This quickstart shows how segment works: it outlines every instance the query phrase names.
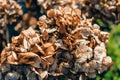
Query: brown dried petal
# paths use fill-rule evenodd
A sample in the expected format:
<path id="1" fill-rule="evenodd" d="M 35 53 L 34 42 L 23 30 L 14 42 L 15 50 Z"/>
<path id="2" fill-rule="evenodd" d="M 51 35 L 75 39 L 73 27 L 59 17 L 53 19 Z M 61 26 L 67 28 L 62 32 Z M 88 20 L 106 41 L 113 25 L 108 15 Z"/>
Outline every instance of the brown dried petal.
<path id="1" fill-rule="evenodd" d="M 29 28 L 26 30 L 21 32 L 21 34 L 27 37 L 28 38 L 36 36 L 36 34 L 34 30 L 30 27 L 31 28 Z"/>
<path id="2" fill-rule="evenodd" d="M 106 54 L 106 50 L 103 42 L 102 44 L 101 42 L 100 46 L 96 46 L 94 50 L 94 59 L 99 60 L 101 62 L 104 56 L 105 58 Z"/>
<path id="3" fill-rule="evenodd" d="M 11 55 L 11 52 L 6 52 L 6 50 L 4 49 L 1 54 L 0 60 L 1 58 L 0 62 L 1 60 L 1 64 L 5 62 L 8 56 Z"/>
<path id="4" fill-rule="evenodd" d="M 92 68 L 96 69 L 98 66 L 96 60 L 91 60 L 89 63 L 91 68 Z"/>
<path id="5" fill-rule="evenodd" d="M 105 42 L 106 45 L 107 43 L 109 38 L 109 34 L 110 33 L 101 31 L 100 34 L 101 41 Z"/>
<path id="6" fill-rule="evenodd" d="M 30 49 L 28 48 L 30 47 L 28 42 L 25 37 L 23 40 L 23 45 L 25 49 Z"/>
<path id="7" fill-rule="evenodd" d="M 47 11 L 47 16 L 50 18 L 54 17 L 56 15 L 56 11 L 53 9 L 51 9 Z"/>
<path id="8" fill-rule="evenodd" d="M 81 34 L 83 38 L 88 38 L 88 35 L 89 37 L 92 33 L 92 32 L 90 28 L 80 28 L 80 36 Z"/>
<path id="9" fill-rule="evenodd" d="M 36 26 L 37 22 L 36 18 L 32 17 L 31 17 L 29 21 L 29 25 L 32 26 Z"/>
<path id="10" fill-rule="evenodd" d="M 53 46 L 48 47 L 45 51 L 45 52 L 47 55 L 51 55 L 55 54 L 55 50 Z"/>
<path id="11" fill-rule="evenodd" d="M 46 43 L 42 45 L 44 46 L 42 47 L 47 48 L 53 45 L 52 43 Z"/>
<path id="12" fill-rule="evenodd" d="M 102 64 L 107 66 L 111 65 L 112 61 L 111 57 L 107 56 L 103 58 Z"/>
<path id="13" fill-rule="evenodd" d="M 29 64 L 35 67 L 40 67 L 39 63 L 40 64 L 41 63 L 40 60 L 39 56 L 34 53 L 30 52 L 26 52 L 28 53 L 20 53 L 18 54 L 19 64 Z"/>
<path id="14" fill-rule="evenodd" d="M 40 46 L 37 44 L 35 44 L 34 47 L 31 48 L 31 51 L 35 53 L 39 53 L 40 51 L 40 54 L 45 55 L 45 53 L 41 46 Z"/>
<path id="15" fill-rule="evenodd" d="M 48 76 L 48 71 L 42 71 L 44 72 L 40 73 L 40 79 L 42 79 L 42 80 L 46 77 Z"/>
<path id="16" fill-rule="evenodd" d="M 78 51 L 77 54 L 75 53 L 77 58 L 79 58 L 80 63 L 82 63 L 86 61 L 86 60 L 91 58 L 93 56 L 92 49 L 89 47 L 84 46 L 79 48 L 82 49 Z"/>
<path id="17" fill-rule="evenodd" d="M 85 72 L 89 72 L 90 66 L 88 63 L 84 63 L 82 66 L 81 70 Z"/>
<path id="18" fill-rule="evenodd" d="M 10 64 L 18 64 L 17 59 L 18 61 L 17 54 L 16 53 L 12 51 L 10 56 L 7 57 L 7 63 Z"/>
<path id="19" fill-rule="evenodd" d="M 34 43 L 39 43 L 40 41 L 40 39 L 38 35 L 36 34 L 35 36 L 30 38 L 28 41 L 31 45 L 36 44 Z"/>

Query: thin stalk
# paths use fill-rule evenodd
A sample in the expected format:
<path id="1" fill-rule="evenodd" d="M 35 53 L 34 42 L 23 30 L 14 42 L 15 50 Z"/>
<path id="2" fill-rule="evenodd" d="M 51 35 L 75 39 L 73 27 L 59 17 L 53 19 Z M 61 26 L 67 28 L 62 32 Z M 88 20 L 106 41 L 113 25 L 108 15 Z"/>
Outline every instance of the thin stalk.
<path id="1" fill-rule="evenodd" d="M 7 44 L 9 44 L 9 30 L 7 25 L 8 25 L 7 17 L 7 13 L 4 17 L 5 25 L 4 29 L 5 31 L 6 37 L 5 35 L 6 39 Z"/>

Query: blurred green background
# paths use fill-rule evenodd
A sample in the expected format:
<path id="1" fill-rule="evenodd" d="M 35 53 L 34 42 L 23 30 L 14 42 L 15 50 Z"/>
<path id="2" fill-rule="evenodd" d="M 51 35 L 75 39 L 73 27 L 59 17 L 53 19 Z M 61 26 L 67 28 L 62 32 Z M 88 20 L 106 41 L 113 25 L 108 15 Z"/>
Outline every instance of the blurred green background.
<path id="1" fill-rule="evenodd" d="M 96 80 L 120 80 L 120 23 L 118 24 L 110 24 L 104 23 L 100 20 L 99 19 L 94 22 L 101 26 L 101 30 L 106 31 L 110 33 L 110 37 L 109 42 L 107 46 L 107 55 L 111 56 L 113 61 L 113 64 L 111 68 L 106 72 L 98 76 L 97 76 Z"/>

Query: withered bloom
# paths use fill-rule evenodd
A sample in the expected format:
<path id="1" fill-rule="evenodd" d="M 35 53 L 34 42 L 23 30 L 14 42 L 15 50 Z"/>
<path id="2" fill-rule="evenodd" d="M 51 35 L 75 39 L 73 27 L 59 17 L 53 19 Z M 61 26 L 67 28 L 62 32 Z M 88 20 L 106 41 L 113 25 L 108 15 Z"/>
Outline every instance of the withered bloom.
<path id="1" fill-rule="evenodd" d="M 112 61 L 110 57 L 106 55 L 106 46 L 109 34 L 110 33 L 104 32 L 100 30 L 98 25 L 94 24 L 92 24 L 92 19 L 86 19 L 84 15 L 82 13 L 81 15 L 81 10 L 77 8 L 68 6 L 62 7 L 59 6 L 58 8 L 48 10 L 46 15 L 41 16 L 38 21 L 37 24 L 38 25 L 37 30 L 34 30 L 34 29 L 30 27 L 30 28 L 21 32 L 20 35 L 12 38 L 12 43 L 3 50 L 1 54 L 1 66 L 4 64 L 13 64 L 15 65 L 26 64 L 30 65 L 32 71 L 39 76 L 41 80 L 45 78 L 49 78 L 49 76 L 58 76 L 65 75 L 68 79 L 72 79 L 74 80 L 78 78 L 77 76 L 85 75 L 88 78 L 95 78 L 97 74 L 99 74 L 106 70 L 110 67 Z"/>
<path id="2" fill-rule="evenodd" d="M 3 22 L 5 22 L 5 18 L 6 16 L 7 24 L 13 24 L 11 23 L 16 22 L 16 18 L 20 16 L 18 15 L 22 15 L 23 13 L 21 9 L 21 7 L 18 3 L 13 0 L 1 0 L 0 3 L 0 24 L 1 26 L 5 26 L 6 23 Z"/>
<path id="3" fill-rule="evenodd" d="M 94 16 L 95 18 L 99 18 L 103 20 L 103 21 L 108 23 L 112 22 L 115 23 L 119 23 L 120 21 L 120 0 L 76 0 L 79 5 L 79 7 L 80 5 L 82 9 L 83 7 L 84 14 L 85 12 L 87 16 Z"/>
<path id="4" fill-rule="evenodd" d="M 14 22 L 17 22 L 17 18 L 23 14 L 22 9 L 21 11 L 21 7 L 16 1 L 12 0 L 0 0 L 0 47 L 5 47 L 7 41 L 8 43 L 9 41 L 8 26 L 9 23 L 10 25 Z"/>
<path id="5" fill-rule="evenodd" d="M 75 0 L 37 0 L 38 4 L 40 7 L 40 12 L 42 13 L 47 12 L 47 10 L 54 8 L 58 8 L 60 6 L 75 6 L 73 7 L 77 6 L 75 4 Z"/>

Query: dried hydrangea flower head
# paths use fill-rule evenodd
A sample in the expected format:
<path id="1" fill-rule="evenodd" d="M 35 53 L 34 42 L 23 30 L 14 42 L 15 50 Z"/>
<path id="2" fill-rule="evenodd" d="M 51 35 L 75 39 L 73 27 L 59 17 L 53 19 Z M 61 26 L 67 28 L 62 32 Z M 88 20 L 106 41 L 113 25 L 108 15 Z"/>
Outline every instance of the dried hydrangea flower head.
<path id="1" fill-rule="evenodd" d="M 81 10 L 80 9 L 68 6 L 62 7 L 59 6 L 58 8 L 48 10 L 46 15 L 41 16 L 38 21 L 37 24 L 38 25 L 37 30 L 34 30 L 34 29 L 30 27 L 30 28 L 21 32 L 20 35 L 12 38 L 12 43 L 2 51 L 1 56 L 1 66 L 4 64 L 17 64 L 15 65 L 24 64 L 28 64 L 31 66 L 31 70 L 35 73 L 39 75 L 41 79 L 45 78 L 49 78 L 49 76 L 59 76 L 64 75 L 69 79 L 73 79 L 73 75 L 74 76 L 74 80 L 77 79 L 77 76 L 85 75 L 88 78 L 95 78 L 97 74 L 99 74 L 106 70 L 110 67 L 112 61 L 110 57 L 106 54 L 106 48 L 107 41 L 109 37 L 109 33 L 101 31 L 98 25 L 94 24 L 93 26 L 92 21 L 94 19 L 86 19 L 84 15 L 81 14 Z"/>
<path id="2" fill-rule="evenodd" d="M 37 0 L 38 4 L 39 5 L 41 9 L 40 12 L 43 13 L 52 8 L 58 8 L 60 6 L 66 6 L 75 7 L 79 7 L 82 11 L 83 15 L 84 13 L 86 17 L 93 17 L 102 19 L 103 21 L 108 23 L 112 22 L 114 23 L 118 23 L 120 22 L 119 18 L 120 20 L 120 1 L 118 0 Z"/>
<path id="3" fill-rule="evenodd" d="M 97 18 L 100 18 L 104 21 L 110 23 L 108 22 L 112 22 L 116 23 L 120 22 L 120 0 L 81 0 L 83 1 L 79 0 L 78 0 L 77 4 L 78 2 L 79 6 L 83 7 L 84 10 L 87 10 L 83 12 L 88 13 L 89 17 L 90 15 L 95 17 Z"/>
<path id="4" fill-rule="evenodd" d="M 4 18 L 6 14 L 7 16 L 7 24 L 8 23 L 11 24 L 14 22 L 16 22 L 16 18 L 20 15 L 24 14 L 23 13 L 21 9 L 21 7 L 18 3 L 13 0 L 1 0 L 0 3 L 0 25 L 3 26 L 6 24 L 6 23 L 3 22 L 5 22 Z"/>
<path id="5" fill-rule="evenodd" d="M 16 1 L 12 0 L 0 0 L 0 34 L 2 37 L 0 39 L 0 46 L 2 47 L 6 47 L 3 45 L 6 45 L 6 42 L 9 42 L 9 36 L 6 35 L 10 35 L 8 33 L 8 26 L 6 25 L 10 24 L 10 25 L 14 22 L 18 22 L 16 21 L 18 17 L 22 15 L 23 13 L 21 9 L 21 7 Z"/>
<path id="6" fill-rule="evenodd" d="M 73 7 L 77 6 L 73 4 L 75 4 L 75 0 L 37 0 L 38 4 L 39 5 L 40 5 L 41 10 L 40 11 L 41 13 L 46 12 L 48 12 L 46 11 L 52 8 L 58 8 L 60 6 L 67 6 L 65 5 L 71 6 L 75 6 Z"/>

